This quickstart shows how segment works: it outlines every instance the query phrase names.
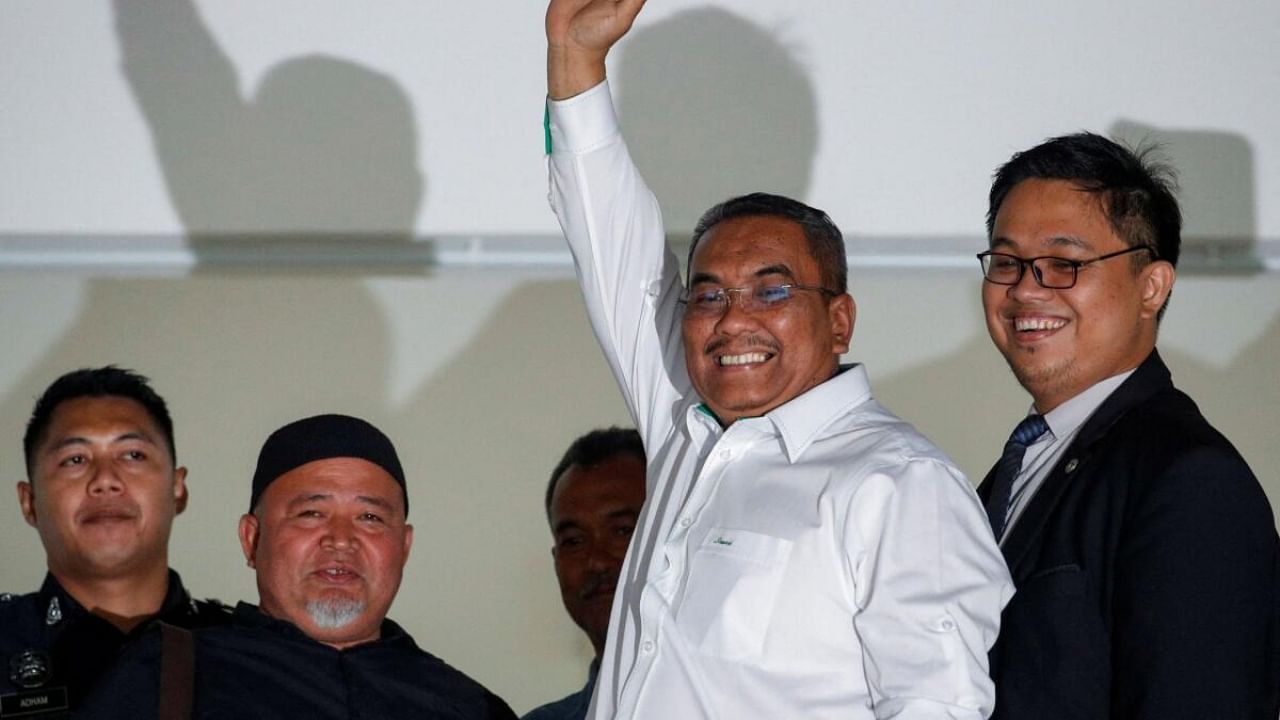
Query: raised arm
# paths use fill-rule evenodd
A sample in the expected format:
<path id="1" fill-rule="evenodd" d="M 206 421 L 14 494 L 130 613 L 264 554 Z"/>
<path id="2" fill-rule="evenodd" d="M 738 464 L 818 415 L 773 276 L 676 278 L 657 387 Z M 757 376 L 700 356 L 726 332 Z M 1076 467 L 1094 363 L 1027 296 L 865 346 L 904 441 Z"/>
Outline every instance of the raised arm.
<path id="1" fill-rule="evenodd" d="M 613 44 L 628 31 L 645 0 L 551 0 L 547 13 L 549 101 L 547 105 L 548 160 L 551 205 L 558 218 L 573 256 L 588 315 L 634 420 L 647 442 L 657 443 L 670 425 L 673 405 L 689 391 L 676 308 L 681 289 L 678 262 L 667 246 L 658 203 L 632 162 L 620 132 L 605 78 L 605 58 Z"/>
<path id="2" fill-rule="evenodd" d="M 605 59 L 610 49 L 631 27 L 645 0 L 552 0 L 547 10 L 546 27 L 548 43 L 548 95 L 553 100 L 562 100 L 576 95 L 595 86 L 605 79 Z"/>

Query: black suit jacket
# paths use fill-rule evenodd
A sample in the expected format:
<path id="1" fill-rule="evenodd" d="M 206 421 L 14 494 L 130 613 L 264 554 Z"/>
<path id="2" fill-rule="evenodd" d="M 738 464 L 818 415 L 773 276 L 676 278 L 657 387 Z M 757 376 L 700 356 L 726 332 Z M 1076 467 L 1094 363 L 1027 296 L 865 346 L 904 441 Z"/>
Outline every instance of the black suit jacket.
<path id="1" fill-rule="evenodd" d="M 1092 414 L 1001 544 L 1017 590 L 1003 613 L 1001 634 L 990 655 L 998 697 L 993 720 L 1277 719 L 1280 690 L 1280 548 L 1269 503 L 1252 472 L 1232 445 L 1203 418 L 1193 401 L 1173 386 L 1168 370 L 1155 352 Z M 985 503 L 991 491 L 991 472 L 978 490 Z"/>

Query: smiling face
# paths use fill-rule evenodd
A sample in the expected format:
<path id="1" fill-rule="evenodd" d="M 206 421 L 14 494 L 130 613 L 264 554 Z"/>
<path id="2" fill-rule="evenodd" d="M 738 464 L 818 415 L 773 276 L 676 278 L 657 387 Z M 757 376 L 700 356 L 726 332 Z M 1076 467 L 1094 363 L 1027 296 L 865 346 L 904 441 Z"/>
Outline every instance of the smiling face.
<path id="1" fill-rule="evenodd" d="M 549 517 L 555 542 L 552 552 L 564 606 L 574 621 L 589 637 L 598 656 L 603 652 L 612 604 L 622 564 L 645 497 L 645 460 L 628 453 L 615 455 L 593 466 L 572 465 L 557 479 L 549 510 Z"/>
<path id="2" fill-rule="evenodd" d="M 1149 262 L 1135 272 L 1131 255 L 1126 255 L 1081 267 L 1074 288 L 1058 290 L 1041 288 L 1028 268 L 1016 287 L 983 282 L 982 298 L 990 336 L 1025 389 L 1033 396 L 1037 410 L 1044 414 L 1102 380 L 1138 366 L 1156 345 L 1156 314 L 1173 286 L 1174 270 L 1166 261 Z M 991 249 L 1023 258 L 1052 255 L 1081 261 L 1128 248 L 1106 218 L 1099 198 L 1064 180 L 1028 179 L 1013 187 L 1000 206 L 993 225 Z"/>
<path id="3" fill-rule="evenodd" d="M 58 404 L 32 458 L 31 481 L 18 483 L 19 500 L 25 520 L 39 531 L 50 572 L 65 584 L 153 574 L 167 570 L 167 546 L 173 518 L 186 504 L 185 468 L 175 468 L 165 436 L 141 404 L 124 396 L 78 397 Z"/>
<path id="4" fill-rule="evenodd" d="M 412 527 L 406 523 L 402 489 L 380 466 L 357 458 L 331 458 L 307 463 L 280 476 L 265 489 L 254 512 L 240 518 L 240 539 L 248 564 L 256 569 L 261 609 L 266 615 L 291 622 L 314 639 L 338 649 L 378 639 L 380 627 L 397 592 L 412 542 Z"/>
<path id="5" fill-rule="evenodd" d="M 735 296 L 722 316 L 708 317 L 686 315 L 681 327 L 687 366 L 694 389 L 723 424 L 766 413 L 830 378 L 837 371 L 839 355 L 847 351 L 854 321 L 854 302 L 848 294 L 829 299 L 817 292 L 797 292 L 783 306 L 746 313 Z M 701 239 L 690 261 L 690 294 L 716 288 L 732 288 L 771 284 L 821 285 L 821 272 L 799 224 L 777 216 L 746 216 L 727 219 L 713 226 Z"/>

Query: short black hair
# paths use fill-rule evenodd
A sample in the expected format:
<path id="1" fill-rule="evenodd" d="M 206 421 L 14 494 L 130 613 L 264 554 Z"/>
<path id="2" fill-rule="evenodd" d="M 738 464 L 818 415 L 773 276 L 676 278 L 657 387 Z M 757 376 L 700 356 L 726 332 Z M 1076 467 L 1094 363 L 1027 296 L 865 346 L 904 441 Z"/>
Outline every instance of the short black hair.
<path id="1" fill-rule="evenodd" d="M 1148 247 L 1152 252 L 1133 255 L 1136 268 L 1152 260 L 1164 260 L 1176 267 L 1180 253 L 1182 216 L 1176 196 L 1176 173 L 1170 164 L 1157 156 L 1159 148 L 1151 144 L 1131 149 L 1095 133 L 1081 132 L 1052 138 L 1028 150 L 1017 153 L 994 173 L 986 219 L 988 239 L 992 241 L 996 216 L 1008 193 L 1022 181 L 1030 179 L 1064 180 L 1101 199 L 1103 211 L 1115 232 L 1130 247 Z"/>
<path id="2" fill-rule="evenodd" d="M 573 465 L 589 468 L 600 464 L 620 454 L 630 454 L 645 462 L 646 456 L 642 440 L 637 430 L 613 426 L 606 428 L 593 430 L 575 439 L 570 445 L 552 472 L 545 493 L 544 505 L 549 521 L 551 503 L 556 485 L 560 477 Z"/>
<path id="3" fill-rule="evenodd" d="M 787 197 L 765 193 L 754 193 L 729 199 L 707 210 L 698 221 L 692 234 L 687 265 L 692 268 L 693 254 L 703 236 L 718 223 L 734 218 L 752 216 L 769 216 L 782 218 L 797 223 L 803 230 L 811 254 L 819 266 L 822 286 L 839 294 L 847 293 L 847 257 L 842 233 L 828 215 L 823 211 Z"/>
<path id="4" fill-rule="evenodd" d="M 166 445 L 176 467 L 176 451 L 173 434 L 173 424 L 165 401 L 149 386 L 149 379 L 131 370 L 109 365 L 99 368 L 84 368 L 66 373 L 53 382 L 37 400 L 23 438 L 24 455 L 28 479 L 32 479 L 33 461 L 37 446 L 44 440 L 55 411 L 62 403 L 82 397 L 123 397 L 139 403 L 163 433 Z"/>

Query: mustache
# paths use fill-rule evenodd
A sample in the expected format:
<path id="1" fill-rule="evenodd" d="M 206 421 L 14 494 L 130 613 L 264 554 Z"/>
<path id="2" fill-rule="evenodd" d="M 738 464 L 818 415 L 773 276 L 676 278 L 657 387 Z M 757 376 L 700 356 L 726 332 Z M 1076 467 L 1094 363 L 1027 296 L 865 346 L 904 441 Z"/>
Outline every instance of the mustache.
<path id="1" fill-rule="evenodd" d="M 777 342 L 769 338 L 755 334 L 751 334 L 743 338 L 718 337 L 712 340 L 705 346 L 704 354 L 713 354 L 729 345 L 733 345 L 742 349 L 748 349 L 757 348 L 776 353 L 780 348 Z"/>
<path id="2" fill-rule="evenodd" d="M 77 519 L 81 522 L 88 522 L 108 518 L 134 518 L 137 514 L 137 508 L 131 503 L 123 500 L 113 499 L 90 504 L 81 508 L 77 515 Z"/>
<path id="3" fill-rule="evenodd" d="M 617 584 L 618 576 L 618 572 L 611 572 L 593 575 L 589 577 L 586 583 L 579 592 L 580 599 L 590 599 L 607 593 L 611 594 L 615 591 Z"/>

